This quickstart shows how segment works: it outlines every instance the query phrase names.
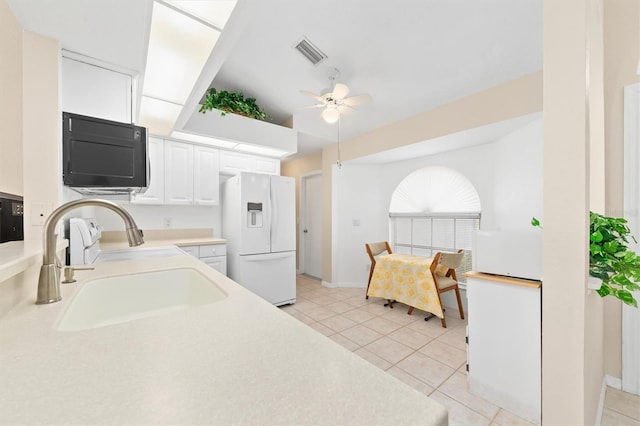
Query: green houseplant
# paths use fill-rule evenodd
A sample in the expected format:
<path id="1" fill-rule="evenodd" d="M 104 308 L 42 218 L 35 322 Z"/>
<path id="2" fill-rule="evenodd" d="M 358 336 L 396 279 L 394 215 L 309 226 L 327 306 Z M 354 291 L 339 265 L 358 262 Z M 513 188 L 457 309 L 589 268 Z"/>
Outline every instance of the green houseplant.
<path id="1" fill-rule="evenodd" d="M 604 216 L 590 211 L 590 257 L 589 272 L 590 276 L 598 278 L 602 281 L 600 288 L 596 291 L 602 298 L 609 295 L 619 299 L 626 304 L 638 308 L 637 302 L 631 293 L 634 291 L 640 291 L 640 286 L 636 283 L 640 282 L 640 257 L 633 251 L 628 249 L 627 245 L 632 238 L 635 243 L 635 238 L 631 235 L 625 219 Z M 540 222 L 534 217 L 531 221 L 531 225 L 541 227 Z"/>
<path id="2" fill-rule="evenodd" d="M 219 91 L 214 88 L 210 88 L 207 92 L 204 102 L 199 111 L 205 113 L 214 109 L 220 110 L 222 117 L 228 113 L 234 113 L 258 120 L 265 120 L 269 117 L 257 104 L 255 98 L 245 98 L 241 92 L 225 91 L 223 90 Z"/>

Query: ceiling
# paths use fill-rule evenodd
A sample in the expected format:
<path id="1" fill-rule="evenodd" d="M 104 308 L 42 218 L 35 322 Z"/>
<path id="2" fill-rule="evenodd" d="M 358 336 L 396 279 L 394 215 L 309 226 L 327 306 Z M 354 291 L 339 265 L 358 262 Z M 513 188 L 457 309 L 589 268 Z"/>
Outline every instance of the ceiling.
<path id="1" fill-rule="evenodd" d="M 373 99 L 371 103 L 357 107 L 358 111 L 342 117 L 339 136 L 342 141 L 476 92 L 542 69 L 542 0 L 405 0 L 398 2 L 375 2 L 368 0 L 334 0 L 312 1 L 290 0 L 240 0 L 212 54 L 218 63 L 212 76 L 200 76 L 208 79 L 198 85 L 190 97 L 195 100 L 183 110 L 183 115 L 197 114 L 197 103 L 207 86 L 242 91 L 248 96 L 254 97 L 276 124 L 287 123 L 299 132 L 298 156 L 314 152 L 338 139 L 338 126 L 325 123 L 320 116 L 320 109 L 304 109 L 315 101 L 299 92 L 305 90 L 317 93 L 329 85 L 328 70 L 334 66 L 340 70 L 339 82 L 347 84 L 354 95 L 368 93 Z M 60 40 L 61 47 L 99 59 L 143 74 L 152 0 L 6 0 L 25 29 Z M 292 47 L 304 36 L 328 56 L 326 60 L 314 66 Z"/>

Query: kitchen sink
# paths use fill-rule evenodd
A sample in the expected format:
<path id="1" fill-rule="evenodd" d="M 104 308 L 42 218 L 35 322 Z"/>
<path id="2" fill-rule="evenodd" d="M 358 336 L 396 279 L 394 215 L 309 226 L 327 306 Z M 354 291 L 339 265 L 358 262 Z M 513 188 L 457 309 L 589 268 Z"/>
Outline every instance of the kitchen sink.
<path id="1" fill-rule="evenodd" d="M 92 279 L 85 283 L 73 299 L 55 329 L 61 331 L 73 331 L 91 329 L 179 311 L 217 302 L 227 297 L 226 293 L 206 277 L 194 269 L 188 268 L 181 268 Z"/>

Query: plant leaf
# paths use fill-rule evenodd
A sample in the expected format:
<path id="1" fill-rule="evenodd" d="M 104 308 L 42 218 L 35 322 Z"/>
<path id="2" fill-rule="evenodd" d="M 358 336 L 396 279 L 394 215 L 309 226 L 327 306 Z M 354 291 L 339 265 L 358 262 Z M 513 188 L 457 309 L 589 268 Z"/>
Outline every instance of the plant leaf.
<path id="1" fill-rule="evenodd" d="M 604 238 L 602 232 L 599 230 L 594 231 L 596 232 L 591 233 L 590 240 L 594 242 L 601 242 Z"/>
<path id="2" fill-rule="evenodd" d="M 637 308 L 637 302 L 631 293 L 625 290 L 618 290 L 616 293 L 616 297 L 626 304 Z"/>

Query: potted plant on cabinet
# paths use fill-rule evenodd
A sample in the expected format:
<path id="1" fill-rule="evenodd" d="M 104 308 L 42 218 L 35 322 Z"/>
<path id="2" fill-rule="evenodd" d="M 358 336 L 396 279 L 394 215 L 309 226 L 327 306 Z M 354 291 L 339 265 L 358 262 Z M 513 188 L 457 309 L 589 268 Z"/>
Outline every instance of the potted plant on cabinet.
<path id="1" fill-rule="evenodd" d="M 219 110 L 222 117 L 228 113 L 233 113 L 260 120 L 265 120 L 270 117 L 257 105 L 255 98 L 245 98 L 241 92 L 225 91 L 223 90 L 219 91 L 214 88 L 210 88 L 207 92 L 204 102 L 199 111 L 205 113 L 214 109 Z"/>
<path id="2" fill-rule="evenodd" d="M 638 308 L 637 302 L 632 293 L 640 290 L 640 256 L 628 248 L 629 239 L 636 240 L 630 233 L 626 219 L 605 216 L 594 212 L 590 212 L 590 238 L 589 275 L 601 280 L 600 288 L 596 290 L 601 297 L 612 296 L 617 298 L 626 304 Z M 534 217 L 530 222 L 534 226 L 541 227 L 539 220 Z"/>

